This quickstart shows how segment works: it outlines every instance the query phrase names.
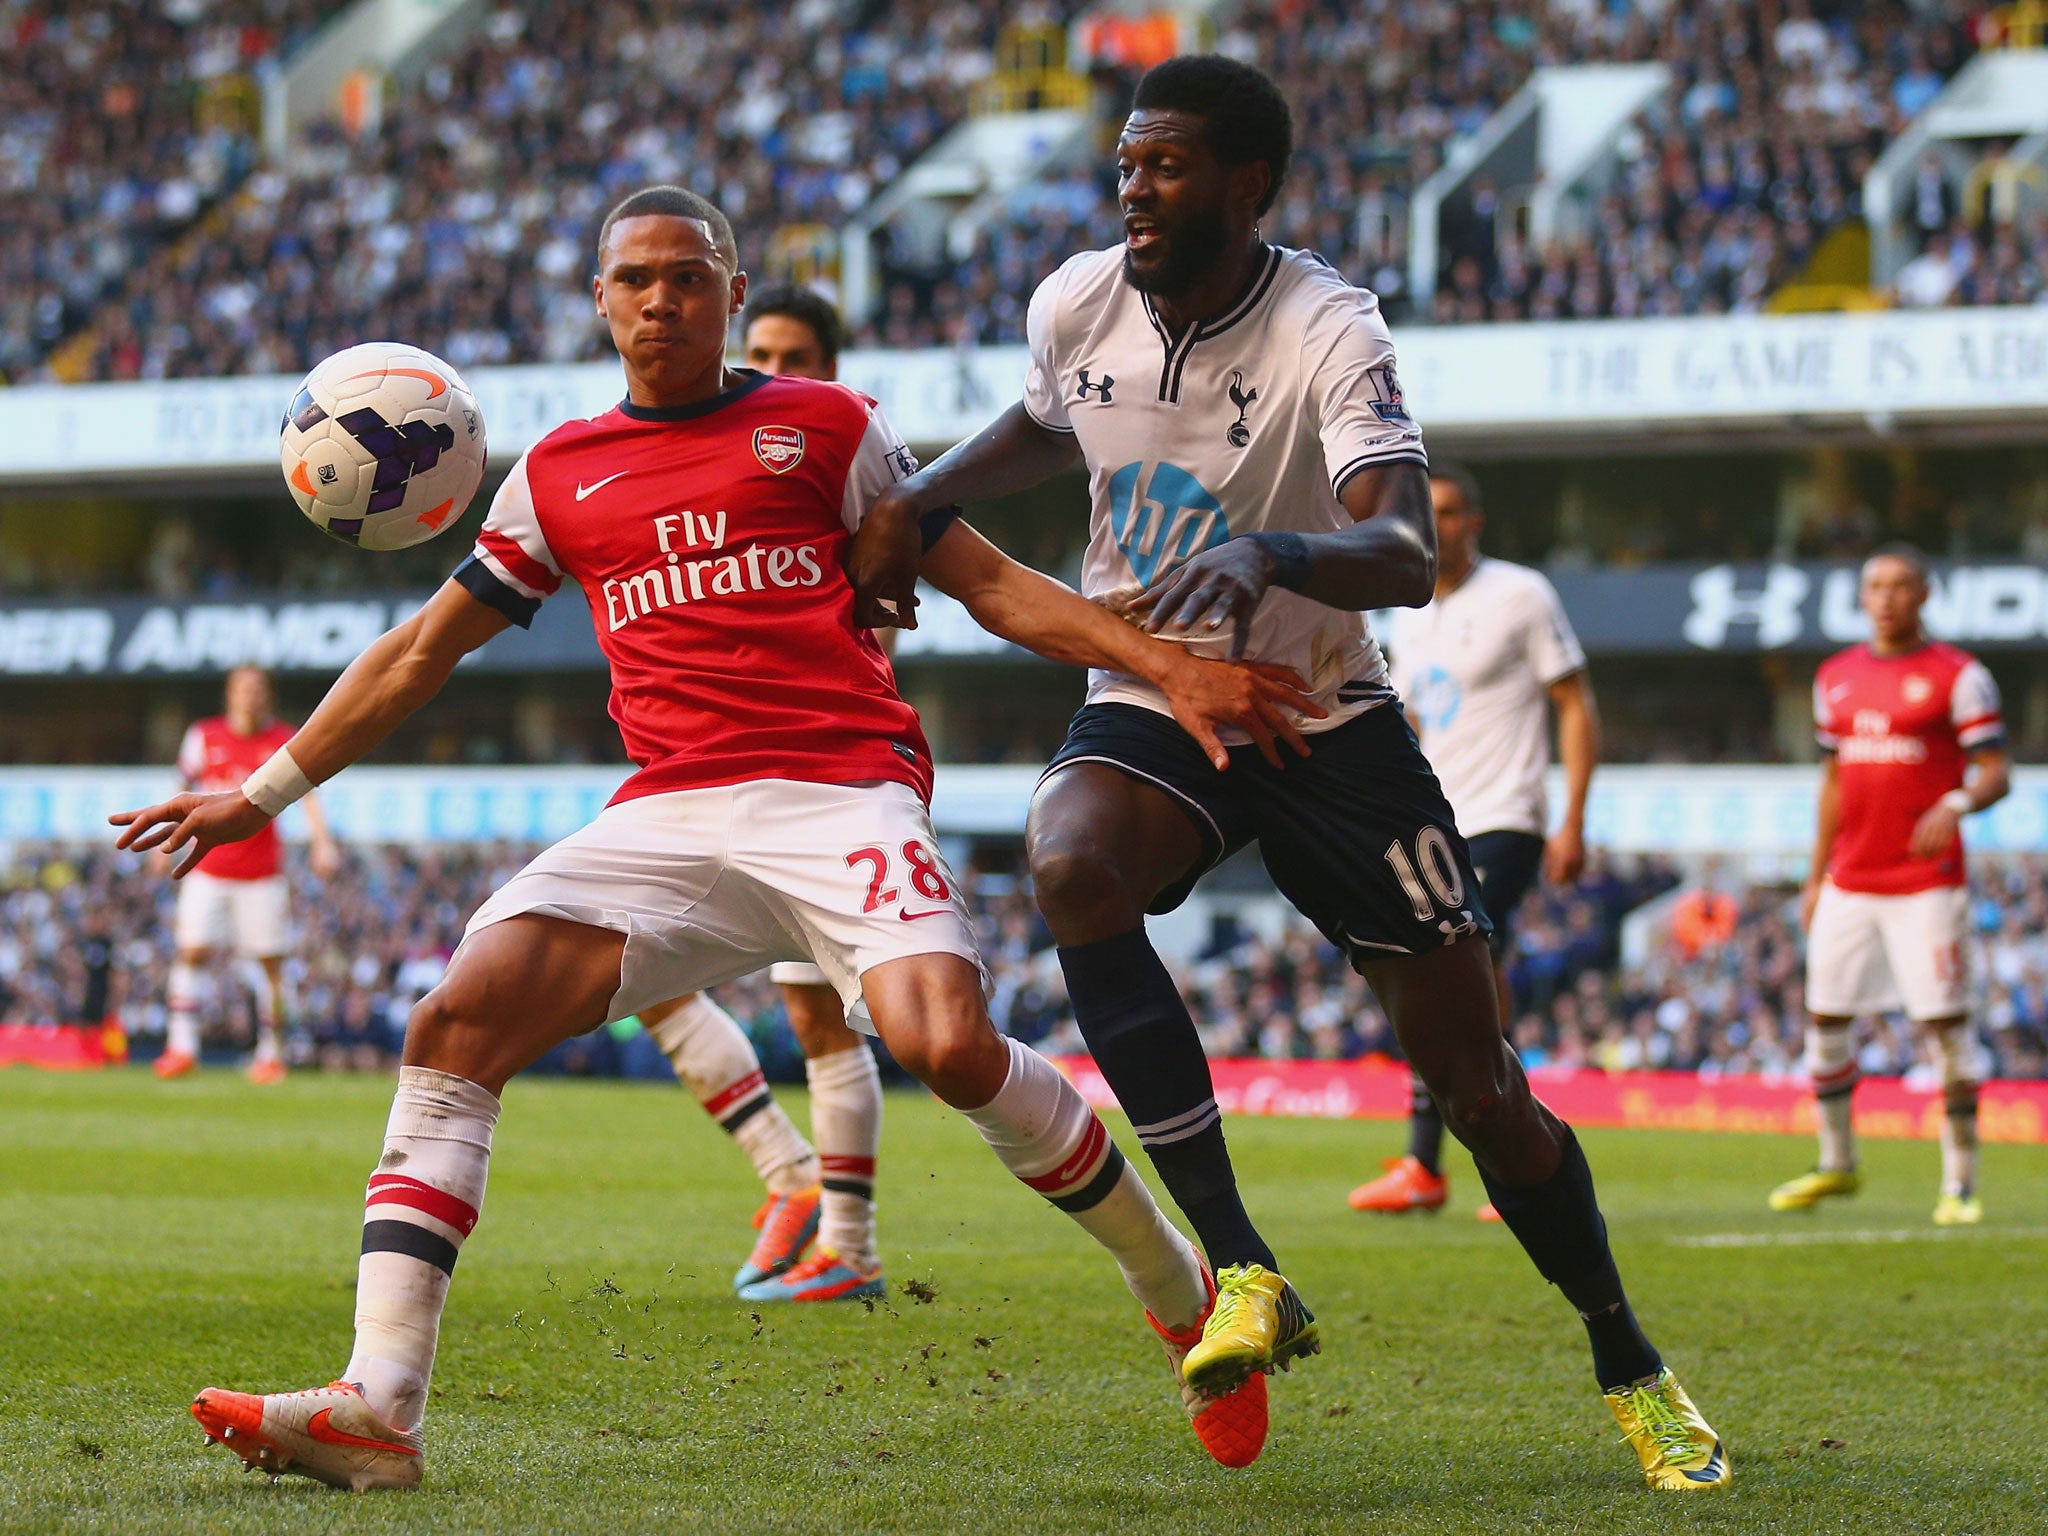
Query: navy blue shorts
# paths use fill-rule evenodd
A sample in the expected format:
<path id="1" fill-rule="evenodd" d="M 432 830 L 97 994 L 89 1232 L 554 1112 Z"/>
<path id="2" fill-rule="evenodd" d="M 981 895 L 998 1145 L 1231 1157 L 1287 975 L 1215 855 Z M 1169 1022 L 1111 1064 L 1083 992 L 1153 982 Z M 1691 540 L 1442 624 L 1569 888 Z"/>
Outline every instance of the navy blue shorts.
<path id="1" fill-rule="evenodd" d="M 1495 957 L 1505 956 L 1511 943 L 1514 916 L 1539 875 L 1546 840 L 1535 834 L 1513 831 L 1496 831 L 1477 834 L 1468 839 L 1470 856 L 1477 875 L 1482 903 L 1493 925 L 1489 943 Z"/>
<path id="2" fill-rule="evenodd" d="M 1163 914 L 1182 904 L 1203 872 L 1247 844 L 1256 841 L 1277 889 L 1357 966 L 1376 956 L 1417 953 L 1491 931 L 1471 859 L 1440 786 L 1398 705 L 1385 704 L 1307 739 L 1312 749 L 1306 760 L 1281 747 L 1285 768 L 1275 771 L 1250 744 L 1230 749 L 1231 768 L 1219 773 L 1200 746 L 1169 716 L 1126 703 L 1086 705 L 1075 717 L 1046 774 L 1078 762 L 1100 762 L 1158 788 L 1180 803 L 1204 839 L 1204 851 L 1193 867 L 1156 897 L 1148 910 Z"/>

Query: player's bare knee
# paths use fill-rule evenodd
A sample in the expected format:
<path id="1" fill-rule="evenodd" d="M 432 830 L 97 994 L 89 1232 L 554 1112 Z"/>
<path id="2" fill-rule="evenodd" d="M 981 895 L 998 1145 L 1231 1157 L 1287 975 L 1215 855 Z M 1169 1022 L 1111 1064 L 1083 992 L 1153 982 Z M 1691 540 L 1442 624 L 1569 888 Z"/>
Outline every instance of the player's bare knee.
<path id="1" fill-rule="evenodd" d="M 463 1073 L 484 1025 L 475 1008 L 465 1002 L 457 990 L 444 983 L 421 998 L 409 1013 L 406 1034 L 405 1060 L 410 1064 Z"/>
<path id="2" fill-rule="evenodd" d="M 1088 938 L 1109 937 L 1138 925 L 1143 919 L 1143 904 L 1134 897 L 1118 864 L 1097 844 L 1061 833 L 1035 835 L 1029 849 L 1030 868 L 1036 899 L 1060 942 L 1086 942 Z"/>
<path id="3" fill-rule="evenodd" d="M 1008 1070 L 1008 1051 L 980 1007 L 933 1009 L 906 1049 L 891 1048 L 901 1064 L 949 1105 L 974 1107 L 987 1102 L 1000 1092 Z"/>

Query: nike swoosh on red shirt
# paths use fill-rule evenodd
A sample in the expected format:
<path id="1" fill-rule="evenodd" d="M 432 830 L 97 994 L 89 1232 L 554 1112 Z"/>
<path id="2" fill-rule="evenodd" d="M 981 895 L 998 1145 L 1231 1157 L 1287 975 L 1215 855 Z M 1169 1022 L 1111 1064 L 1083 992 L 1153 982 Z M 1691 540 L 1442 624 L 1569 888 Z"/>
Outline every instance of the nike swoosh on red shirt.
<path id="1" fill-rule="evenodd" d="M 599 489 L 631 471 L 620 471 L 601 479 L 586 486 L 579 481 L 575 494 L 575 500 L 580 502 Z"/>
<path id="2" fill-rule="evenodd" d="M 899 919 L 906 922 L 951 912 L 952 908 L 936 908 L 917 912 L 912 912 L 906 909 L 899 909 L 898 914 Z"/>
<path id="3" fill-rule="evenodd" d="M 308 1423 L 306 1432 L 311 1439 L 327 1444 L 387 1451 L 416 1456 L 421 1454 L 413 1448 L 400 1443 L 356 1436 L 332 1427 L 330 1421 L 333 1409 L 321 1409 Z"/>

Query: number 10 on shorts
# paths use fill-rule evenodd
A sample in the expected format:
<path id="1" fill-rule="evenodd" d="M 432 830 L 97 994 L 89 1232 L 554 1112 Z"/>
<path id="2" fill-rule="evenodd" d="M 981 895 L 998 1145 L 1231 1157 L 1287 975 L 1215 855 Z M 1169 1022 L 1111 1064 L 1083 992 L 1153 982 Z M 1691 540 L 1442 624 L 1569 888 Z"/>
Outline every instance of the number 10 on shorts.
<path id="1" fill-rule="evenodd" d="M 908 883 L 916 895 L 930 901 L 950 902 L 952 892 L 935 850 L 923 842 L 911 839 L 900 846 L 900 860 L 907 868 Z M 878 847 L 863 847 L 847 855 L 845 862 L 851 869 L 867 868 L 870 876 L 862 913 L 870 913 L 902 899 L 902 891 L 891 880 L 892 861 L 888 853 Z M 927 914 L 904 912 L 906 919 Z"/>

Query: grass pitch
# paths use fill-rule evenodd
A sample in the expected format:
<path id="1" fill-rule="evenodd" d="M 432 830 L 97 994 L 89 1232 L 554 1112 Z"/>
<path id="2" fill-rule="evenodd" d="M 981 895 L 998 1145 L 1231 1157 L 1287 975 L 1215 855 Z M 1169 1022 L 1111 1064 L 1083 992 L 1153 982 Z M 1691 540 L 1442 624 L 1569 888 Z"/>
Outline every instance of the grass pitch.
<path id="1" fill-rule="evenodd" d="M 1584 1136 L 1639 1312 L 1733 1451 L 1735 1487 L 1702 1495 L 1650 1495 L 1594 1393 L 1581 1328 L 1504 1232 L 1471 1221 L 1478 1183 L 1462 1161 L 1447 1215 L 1366 1220 L 1344 1207 L 1344 1191 L 1400 1143 L 1389 1124 L 1240 1120 L 1230 1130 L 1250 1203 L 1325 1325 L 1325 1354 L 1275 1382 L 1272 1438 L 1260 1464 L 1235 1474 L 1208 1463 L 1185 1426 L 1159 1351 L 1105 1260 L 1062 1218 L 1005 1176 L 965 1124 L 920 1096 L 891 1096 L 880 1183 L 889 1304 L 774 1311 L 737 1304 L 727 1281 L 746 1248 L 757 1188 L 737 1151 L 681 1092 L 650 1085 L 528 1082 L 508 1092 L 484 1220 L 464 1251 L 446 1320 L 429 1429 L 427 1486 L 416 1494 L 347 1496 L 297 1478 L 270 1485 L 203 1443 L 184 1406 L 201 1385 L 280 1391 L 325 1382 L 347 1358 L 361 1190 L 378 1148 L 390 1085 L 301 1075 L 269 1091 L 222 1072 L 161 1086 L 137 1070 L 77 1078 L 0 1072 L 0 1531 L 183 1532 L 1003 1532 L 1643 1532 L 2038 1533 L 2048 1528 L 2048 1152 L 1988 1148 L 1984 1228 L 1938 1235 L 1929 1223 L 1938 1154 L 1927 1144 L 1870 1143 L 1863 1195 L 1808 1217 L 1773 1217 L 1762 1196 L 1811 1159 L 1808 1145 L 1785 1139 L 1591 1131 Z"/>

